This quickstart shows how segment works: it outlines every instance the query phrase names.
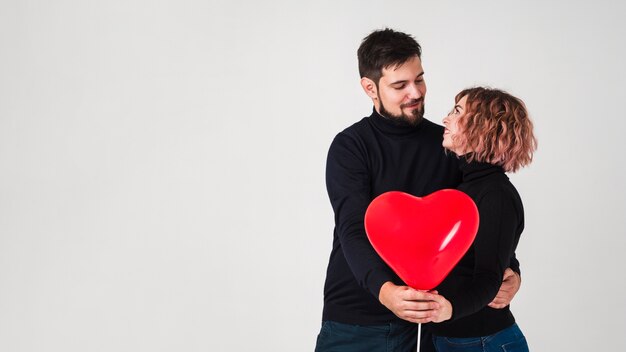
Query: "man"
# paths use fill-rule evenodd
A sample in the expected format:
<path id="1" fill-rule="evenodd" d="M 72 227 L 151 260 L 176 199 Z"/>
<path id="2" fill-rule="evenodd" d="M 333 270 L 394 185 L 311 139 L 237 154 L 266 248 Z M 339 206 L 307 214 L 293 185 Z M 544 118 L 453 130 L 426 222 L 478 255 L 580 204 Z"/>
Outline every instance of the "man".
<path id="1" fill-rule="evenodd" d="M 416 348 L 417 323 L 429 323 L 439 306 L 434 295 L 412 289 L 404 284 L 374 251 L 365 234 L 363 219 L 368 205 L 376 196 L 391 190 L 403 191 L 418 196 L 423 196 L 444 188 L 455 188 L 461 180 L 456 158 L 445 153 L 442 144 L 443 128 L 423 118 L 426 87 L 421 60 L 421 46 L 409 35 L 388 29 L 371 32 L 357 49 L 362 88 L 375 105 L 372 114 L 337 134 L 328 153 L 326 180 L 328 192 L 335 215 L 334 241 L 328 267 L 324 293 L 323 323 L 317 342 L 316 351 L 408 351 Z M 519 276 L 508 269 L 501 290 L 490 306 L 500 308 L 508 305 L 519 287 Z M 422 338 L 421 351 L 434 350 L 426 330 Z M 519 273 L 517 261 L 512 257 L 511 265 Z"/>

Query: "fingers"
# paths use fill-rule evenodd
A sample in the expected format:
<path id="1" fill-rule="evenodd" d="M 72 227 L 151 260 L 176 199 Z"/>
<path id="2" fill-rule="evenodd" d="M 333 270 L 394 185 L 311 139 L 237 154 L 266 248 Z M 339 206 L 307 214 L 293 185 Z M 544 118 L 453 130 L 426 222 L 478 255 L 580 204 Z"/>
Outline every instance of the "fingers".
<path id="1" fill-rule="evenodd" d="M 511 300 L 519 288 L 518 283 L 515 279 L 511 278 L 503 282 L 497 295 L 498 296 L 510 296 Z"/>
<path id="2" fill-rule="evenodd" d="M 414 323 L 427 323 L 433 321 L 438 317 L 437 313 L 441 307 L 439 296 L 436 291 L 432 292 L 421 291 L 413 289 L 407 286 L 398 286 L 388 282 L 383 285 L 379 294 L 379 301 L 397 316 L 402 319 Z"/>
<path id="3" fill-rule="evenodd" d="M 514 290 L 514 286 L 512 283 L 508 282 L 503 282 L 498 293 L 498 295 L 502 295 L 504 293 L 509 294 Z"/>
<path id="4" fill-rule="evenodd" d="M 504 281 L 508 278 L 515 275 L 516 274 L 512 269 L 508 268 L 506 268 L 504 273 L 503 280 Z"/>
<path id="5" fill-rule="evenodd" d="M 400 318 L 410 322 L 417 323 L 427 323 L 432 321 L 435 314 L 433 310 L 422 311 L 408 310 L 403 310 L 395 314 Z"/>
<path id="6" fill-rule="evenodd" d="M 503 281 L 501 285 L 501 289 L 511 290 L 515 285 L 514 279 L 512 278 L 508 278 L 508 279 Z"/>
<path id="7" fill-rule="evenodd" d="M 400 308 L 405 310 L 414 311 L 431 311 L 435 309 L 438 309 L 440 305 L 435 301 L 408 301 L 404 300 L 401 304 Z"/>
<path id="8" fill-rule="evenodd" d="M 426 323 L 440 320 L 443 313 L 444 306 L 447 301 L 444 297 L 432 292 L 416 291 L 406 292 L 405 299 L 410 297 L 410 300 L 406 300 L 403 302 L 404 314 L 404 319 L 416 323 Z"/>
<path id="9" fill-rule="evenodd" d="M 432 309 L 420 311 L 413 311 L 407 315 L 411 317 L 409 321 L 416 323 L 420 323 L 441 322 L 449 319 L 452 314 L 451 307 L 446 307 L 447 300 L 440 296 L 437 298 L 437 302 L 428 302 L 431 303 L 430 307 L 437 307 Z"/>
<path id="10" fill-rule="evenodd" d="M 402 300 L 400 304 L 398 313 L 396 315 L 405 320 L 415 323 L 427 323 L 432 321 L 435 314 L 435 310 L 441 306 L 434 299 L 436 296 L 427 292 L 410 289 L 404 291 L 402 294 Z"/>
<path id="11" fill-rule="evenodd" d="M 411 301 L 432 301 L 435 299 L 436 295 L 425 291 L 420 291 L 413 289 L 408 289 L 403 292 L 403 299 Z"/>
<path id="12" fill-rule="evenodd" d="M 440 306 L 444 304 L 447 301 L 443 296 L 439 295 L 434 295 L 433 297 L 433 301 L 437 303 L 438 306 Z"/>
<path id="13" fill-rule="evenodd" d="M 494 300 L 487 305 L 492 308 L 499 309 L 503 308 L 509 305 L 512 298 L 512 296 L 507 294 L 502 294 L 502 292 L 501 292 L 493 299 Z"/>
<path id="14" fill-rule="evenodd" d="M 503 281 L 499 291 L 493 301 L 488 304 L 489 307 L 497 309 L 501 309 L 509 305 L 515 295 L 519 289 L 520 283 L 520 279 L 518 274 L 509 268 L 507 268 L 504 273 L 503 277 Z"/>
<path id="15" fill-rule="evenodd" d="M 493 301 L 487 305 L 490 307 L 496 309 L 500 309 L 504 308 L 509 305 L 506 303 L 498 303 L 494 301 Z"/>
<path id="16" fill-rule="evenodd" d="M 521 283 L 521 278 L 518 273 L 515 272 L 509 268 L 507 268 L 503 276 L 503 281 L 502 285 L 515 290 L 516 291 L 518 290 Z"/>
<path id="17" fill-rule="evenodd" d="M 506 307 L 508 305 L 504 304 L 496 304 L 492 302 L 493 303 L 489 303 L 488 306 L 495 309 L 501 309 Z"/>

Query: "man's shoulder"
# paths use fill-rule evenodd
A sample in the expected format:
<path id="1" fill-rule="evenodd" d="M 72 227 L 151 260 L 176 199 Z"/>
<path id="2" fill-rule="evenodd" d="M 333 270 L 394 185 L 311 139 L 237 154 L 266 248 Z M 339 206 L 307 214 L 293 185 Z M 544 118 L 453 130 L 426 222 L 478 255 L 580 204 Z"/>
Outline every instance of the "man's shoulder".
<path id="1" fill-rule="evenodd" d="M 372 134 L 372 128 L 368 120 L 368 117 L 363 117 L 363 118 L 349 126 L 345 128 L 341 131 L 335 136 L 334 141 L 348 140 L 355 141 L 359 140 L 368 139 L 368 135 Z"/>
<path id="2" fill-rule="evenodd" d="M 361 134 L 365 132 L 367 130 L 371 129 L 371 126 L 368 117 L 363 117 L 363 118 L 342 130 L 339 134 L 346 134 L 350 135 Z"/>

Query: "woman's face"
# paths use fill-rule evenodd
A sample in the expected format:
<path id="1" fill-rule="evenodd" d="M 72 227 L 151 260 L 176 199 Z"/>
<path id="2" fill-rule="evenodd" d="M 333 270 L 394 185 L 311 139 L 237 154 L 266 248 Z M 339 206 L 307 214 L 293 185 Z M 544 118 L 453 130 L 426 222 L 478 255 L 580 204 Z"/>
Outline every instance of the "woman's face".
<path id="1" fill-rule="evenodd" d="M 453 152 L 458 155 L 462 155 L 467 152 L 461 146 L 455 145 L 453 138 L 453 136 L 460 136 L 462 132 L 459 128 L 458 123 L 459 118 L 465 114 L 466 102 L 467 98 L 464 96 L 458 101 L 450 113 L 443 119 L 443 123 L 445 128 L 443 137 L 443 141 L 442 145 L 447 149 Z"/>

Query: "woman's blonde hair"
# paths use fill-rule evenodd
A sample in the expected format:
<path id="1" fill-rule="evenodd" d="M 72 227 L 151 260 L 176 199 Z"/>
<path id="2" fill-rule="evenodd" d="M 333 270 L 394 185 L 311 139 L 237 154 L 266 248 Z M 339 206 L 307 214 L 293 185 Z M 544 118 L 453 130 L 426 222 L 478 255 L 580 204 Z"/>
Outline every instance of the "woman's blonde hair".
<path id="1" fill-rule="evenodd" d="M 519 99 L 501 90 L 481 87 L 464 89 L 454 98 L 457 103 L 464 97 L 466 97 L 465 113 L 460 117 L 457 123 L 461 132 L 457 135 L 454 142 L 465 147 L 465 150 L 471 151 L 467 157 L 470 162 L 474 160 L 499 165 L 507 172 L 514 172 L 532 162 L 533 154 L 537 147 L 537 141 L 533 133 L 533 125 L 529 117 L 524 103 Z"/>

